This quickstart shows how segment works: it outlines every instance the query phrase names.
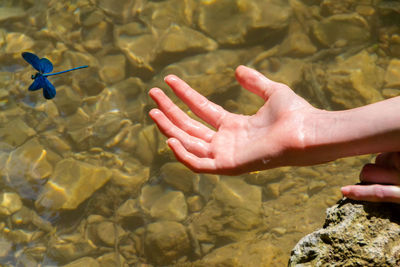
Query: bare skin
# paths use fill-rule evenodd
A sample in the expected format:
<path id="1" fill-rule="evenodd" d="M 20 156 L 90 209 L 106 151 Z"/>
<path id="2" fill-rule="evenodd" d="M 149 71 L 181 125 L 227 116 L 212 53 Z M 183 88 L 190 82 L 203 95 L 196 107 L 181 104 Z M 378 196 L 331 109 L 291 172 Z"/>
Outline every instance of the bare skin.
<path id="1" fill-rule="evenodd" d="M 315 108 L 285 85 L 270 80 L 257 71 L 244 66 L 239 66 L 236 71 L 236 78 L 243 87 L 264 99 L 265 103 L 256 114 L 249 116 L 234 114 L 209 101 L 176 76 L 170 75 L 166 77 L 165 81 L 179 98 L 201 119 L 213 127 L 213 129 L 191 118 L 174 104 L 159 88 L 152 88 L 149 94 L 159 107 L 151 110 L 149 114 L 164 135 L 168 137 L 168 143 L 178 160 L 194 171 L 199 172 L 234 175 L 259 170 L 264 170 L 281 166 L 307 166 L 327 162 L 342 157 L 382 152 L 400 151 L 400 98 L 395 98 L 358 108 L 344 111 L 326 111 Z M 391 177 L 390 183 L 394 185 L 354 186 L 343 187 L 342 192 L 345 196 L 359 200 L 400 202 L 400 189 L 396 185 L 400 183 L 400 179 Z M 368 165 L 362 171 L 371 182 L 381 184 L 389 178 L 383 178 L 382 172 L 368 170 L 376 170 Z"/>

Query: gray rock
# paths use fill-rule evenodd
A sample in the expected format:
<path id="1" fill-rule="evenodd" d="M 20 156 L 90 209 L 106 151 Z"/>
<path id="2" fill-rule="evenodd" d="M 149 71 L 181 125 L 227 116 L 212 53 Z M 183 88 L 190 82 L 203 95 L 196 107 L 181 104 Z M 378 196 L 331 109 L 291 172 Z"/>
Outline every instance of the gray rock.
<path id="1" fill-rule="evenodd" d="M 399 220 L 400 206 L 395 204 L 381 203 L 371 203 L 359 202 L 345 199 L 327 210 L 327 214 L 324 227 L 302 238 L 292 251 L 289 266 L 388 266 L 399 266 L 400 262 L 400 248 L 399 244 L 400 228 Z"/>

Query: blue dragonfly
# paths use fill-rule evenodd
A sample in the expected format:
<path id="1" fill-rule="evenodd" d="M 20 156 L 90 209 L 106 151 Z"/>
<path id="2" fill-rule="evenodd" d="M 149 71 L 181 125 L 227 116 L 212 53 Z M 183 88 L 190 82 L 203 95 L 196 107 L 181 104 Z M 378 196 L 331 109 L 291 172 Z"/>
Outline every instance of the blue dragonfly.
<path id="1" fill-rule="evenodd" d="M 46 77 L 65 73 L 71 71 L 88 67 L 87 65 L 76 67 L 71 69 L 53 73 L 49 73 L 53 70 L 53 65 L 49 59 L 43 58 L 40 59 L 37 55 L 29 52 L 23 52 L 22 55 L 23 58 L 38 71 L 36 74 L 30 77 L 34 80 L 28 89 L 30 91 L 34 91 L 43 88 L 43 94 L 46 99 L 51 99 L 55 97 L 56 93 L 55 87 L 53 85 Z"/>

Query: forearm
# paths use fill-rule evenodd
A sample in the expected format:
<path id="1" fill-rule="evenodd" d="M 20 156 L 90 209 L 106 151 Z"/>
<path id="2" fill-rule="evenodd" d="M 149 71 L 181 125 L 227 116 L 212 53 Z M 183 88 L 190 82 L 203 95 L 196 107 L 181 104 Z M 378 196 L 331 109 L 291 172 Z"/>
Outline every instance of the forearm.
<path id="1" fill-rule="evenodd" d="M 305 127 L 305 151 L 315 155 L 315 161 L 325 162 L 343 157 L 381 152 L 400 151 L 400 97 L 394 98 L 361 107 L 343 111 L 325 111 L 317 112 L 306 118 L 304 123 Z"/>

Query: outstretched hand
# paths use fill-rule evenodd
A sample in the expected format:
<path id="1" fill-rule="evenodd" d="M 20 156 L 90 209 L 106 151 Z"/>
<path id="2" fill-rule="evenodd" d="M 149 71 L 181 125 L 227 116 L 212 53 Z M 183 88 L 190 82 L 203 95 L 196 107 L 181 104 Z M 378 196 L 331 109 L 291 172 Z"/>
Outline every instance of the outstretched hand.
<path id="1" fill-rule="evenodd" d="M 400 153 L 398 152 L 381 153 L 376 157 L 375 164 L 368 164 L 364 166 L 360 174 L 360 180 L 363 182 L 372 184 L 366 185 L 350 185 L 342 188 L 342 194 L 347 197 L 352 199 L 375 202 L 389 202 L 400 203 Z"/>
<path id="2" fill-rule="evenodd" d="M 164 135 L 168 137 L 168 144 L 173 151 L 178 160 L 194 171 L 199 172 L 234 175 L 256 170 L 260 170 L 287 165 L 307 165 L 315 162 L 307 162 L 307 156 L 302 153 L 304 134 L 303 120 L 307 115 L 317 110 L 290 89 L 286 85 L 269 80 L 259 72 L 244 66 L 239 66 L 236 70 L 236 78 L 243 87 L 264 99 L 265 103 L 256 114 L 249 116 L 234 114 L 227 111 L 220 106 L 208 100 L 176 76 L 170 75 L 165 78 L 165 82 L 171 87 L 174 92 L 197 116 L 214 128 L 213 129 L 191 118 L 168 98 L 160 88 L 151 89 L 149 94 L 159 107 L 150 111 L 150 115 Z"/>

